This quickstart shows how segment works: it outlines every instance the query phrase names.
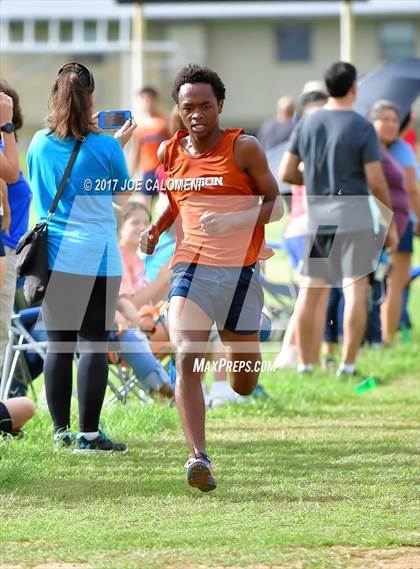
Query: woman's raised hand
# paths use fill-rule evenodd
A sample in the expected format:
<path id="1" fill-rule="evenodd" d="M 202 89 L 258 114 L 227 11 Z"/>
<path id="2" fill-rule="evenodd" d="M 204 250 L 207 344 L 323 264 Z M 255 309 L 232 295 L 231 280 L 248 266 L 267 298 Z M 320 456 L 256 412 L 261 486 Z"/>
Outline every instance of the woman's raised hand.
<path id="1" fill-rule="evenodd" d="M 128 120 L 120 129 L 115 132 L 114 137 L 119 140 L 120 143 L 123 148 L 127 143 L 130 139 L 134 131 L 137 127 L 137 124 L 132 120 Z"/>

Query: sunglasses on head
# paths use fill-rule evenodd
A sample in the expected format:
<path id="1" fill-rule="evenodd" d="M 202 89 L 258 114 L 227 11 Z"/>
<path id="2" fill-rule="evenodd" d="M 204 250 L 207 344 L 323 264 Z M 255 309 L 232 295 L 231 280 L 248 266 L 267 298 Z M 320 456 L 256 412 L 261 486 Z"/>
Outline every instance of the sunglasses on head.
<path id="1" fill-rule="evenodd" d="M 78 62 L 72 62 L 64 64 L 58 71 L 58 76 L 62 75 L 62 74 L 70 72 L 75 72 L 78 76 L 87 75 L 88 79 L 89 92 L 93 92 L 95 85 L 93 75 L 89 68 L 82 64 Z"/>

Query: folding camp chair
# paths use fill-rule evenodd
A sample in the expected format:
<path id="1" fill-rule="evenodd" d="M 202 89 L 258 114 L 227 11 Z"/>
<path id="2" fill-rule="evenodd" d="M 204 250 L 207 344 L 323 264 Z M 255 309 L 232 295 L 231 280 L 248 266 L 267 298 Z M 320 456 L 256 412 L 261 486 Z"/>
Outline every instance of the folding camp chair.
<path id="1" fill-rule="evenodd" d="M 9 331 L 9 337 L 7 346 L 5 352 L 0 384 L 0 400 L 8 397 L 12 381 L 18 369 L 19 371 L 22 383 L 26 385 L 32 385 L 32 381 L 42 370 L 43 362 L 45 358 L 47 344 L 46 339 L 40 340 L 35 339 L 29 330 L 37 321 L 40 313 L 40 307 L 38 307 L 24 309 L 12 316 Z"/>
<path id="2" fill-rule="evenodd" d="M 143 403 L 150 403 L 153 401 L 141 384 L 131 368 L 117 352 L 108 353 L 109 371 L 107 384 L 113 394 L 106 400 L 106 404 L 114 403 L 118 401 L 125 404 L 129 395 L 135 396 Z"/>
<path id="3" fill-rule="evenodd" d="M 145 306 L 140 310 L 140 319 L 142 326 L 142 330 L 149 339 L 152 353 L 167 371 L 170 378 L 174 372 L 173 359 L 173 351 L 169 339 L 169 333 L 166 321 L 166 314 L 168 303 L 163 301 L 152 307 Z M 107 403 L 113 403 L 117 401 L 125 403 L 130 395 L 134 396 L 144 403 L 149 403 L 153 402 L 153 398 L 148 394 L 148 390 L 142 385 L 142 381 L 135 374 L 133 370 L 125 360 L 123 355 L 117 347 L 117 350 L 107 355 L 110 363 L 110 373 L 108 379 L 108 384 L 113 394 L 108 398 Z M 111 339 L 113 343 L 118 343 L 118 337 L 115 331 L 111 335 Z"/>

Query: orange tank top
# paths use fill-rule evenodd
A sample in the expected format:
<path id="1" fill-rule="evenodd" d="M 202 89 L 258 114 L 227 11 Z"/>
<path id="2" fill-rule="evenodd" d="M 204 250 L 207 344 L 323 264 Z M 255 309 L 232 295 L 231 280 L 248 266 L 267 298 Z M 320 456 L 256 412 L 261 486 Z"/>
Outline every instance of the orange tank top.
<path id="1" fill-rule="evenodd" d="M 161 117 L 153 117 L 146 126 L 142 125 L 141 120 L 137 129 L 135 130 L 134 135 L 139 141 L 139 148 L 138 167 L 142 170 L 143 174 L 156 170 L 160 164 L 157 154 L 159 146 L 168 136 L 165 118 Z"/>
<path id="2" fill-rule="evenodd" d="M 229 229 L 224 233 L 216 236 L 208 236 L 201 227 L 199 219 L 206 211 L 219 213 L 240 212 L 258 206 L 260 197 L 252 178 L 238 166 L 234 157 L 234 145 L 237 137 L 244 133 L 243 129 L 225 129 L 217 144 L 209 151 L 198 156 L 191 156 L 182 148 L 180 140 L 189 134 L 185 131 L 179 131 L 166 143 L 164 155 L 164 168 L 168 177 L 166 184 L 167 195 L 176 221 L 177 241 L 171 267 L 180 262 L 195 263 L 214 266 L 239 267 L 251 265 L 259 259 L 267 259 L 273 255 L 272 250 L 265 247 L 264 232 L 264 225 L 253 223 L 246 227 L 240 226 Z"/>

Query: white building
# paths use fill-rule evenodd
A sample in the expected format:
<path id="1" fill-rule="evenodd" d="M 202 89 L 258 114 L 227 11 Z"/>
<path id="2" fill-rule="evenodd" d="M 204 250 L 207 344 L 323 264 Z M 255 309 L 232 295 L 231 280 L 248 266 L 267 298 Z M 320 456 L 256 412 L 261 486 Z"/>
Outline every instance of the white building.
<path id="1" fill-rule="evenodd" d="M 319 79 L 327 66 L 340 58 L 339 25 L 340 1 L 331 0 L 316 2 L 305 1 L 253 2 L 206 2 L 167 4 L 146 4 L 145 81 L 161 89 L 164 107 L 170 108 L 171 103 L 169 95 L 171 82 L 181 66 L 190 62 L 206 64 L 219 72 L 227 87 L 227 98 L 224 114 L 224 125 L 240 125 L 254 131 L 262 120 L 273 113 L 276 99 L 283 93 L 298 96 L 306 80 Z M 131 28 L 132 6 L 118 4 L 116 0 L 0 0 L 0 44 L 1 56 L 0 73 L 20 92 L 28 133 L 39 127 L 45 114 L 49 90 L 58 68 L 64 62 L 78 59 L 91 67 L 97 81 L 97 108 L 125 108 L 131 104 L 133 88 L 131 84 Z M 398 57 L 420 56 L 419 25 L 419 0 L 355 0 L 353 4 L 356 25 L 354 62 L 360 73 L 365 73 L 388 60 Z"/>

